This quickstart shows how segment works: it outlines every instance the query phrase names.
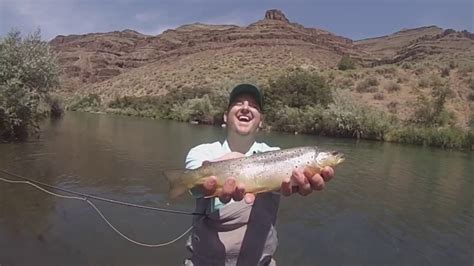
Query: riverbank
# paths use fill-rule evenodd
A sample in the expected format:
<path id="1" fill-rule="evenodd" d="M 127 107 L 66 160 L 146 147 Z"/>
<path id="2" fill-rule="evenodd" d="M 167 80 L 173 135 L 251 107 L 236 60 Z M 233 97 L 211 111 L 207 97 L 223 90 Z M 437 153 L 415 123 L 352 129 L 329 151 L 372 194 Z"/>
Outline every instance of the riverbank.
<path id="1" fill-rule="evenodd" d="M 446 108 L 445 104 L 451 92 L 442 82 L 433 87 L 428 95 L 420 93 L 410 113 L 400 117 L 396 111 L 384 111 L 357 101 L 347 89 L 336 89 L 320 74 L 299 69 L 278 77 L 261 88 L 265 96 L 264 115 L 265 129 L 287 132 L 394 142 L 446 148 L 472 150 L 474 145 L 474 107 L 471 107 L 470 124 L 463 127 L 458 122 L 454 113 Z M 98 94 L 89 94 L 72 102 L 69 106 L 70 111 L 103 112 L 123 115 L 148 117 L 221 126 L 223 122 L 223 112 L 227 108 L 228 92 L 224 90 L 212 90 L 208 88 L 176 89 L 163 96 L 149 96 L 141 97 L 125 96 L 104 103 Z"/>
<path id="2" fill-rule="evenodd" d="M 465 130 L 457 128 L 443 127 L 427 127 L 403 126 L 394 124 L 378 125 L 372 124 L 372 129 L 369 129 L 369 124 L 374 122 L 367 119 L 360 119 L 359 130 L 351 129 L 355 125 L 349 126 L 349 122 L 346 118 L 346 124 L 340 124 L 342 121 L 340 117 L 335 117 L 331 120 L 328 116 L 321 120 L 309 130 L 305 130 L 305 124 L 290 124 L 281 127 L 273 122 L 267 121 L 263 129 L 267 131 L 287 132 L 290 133 L 343 138 L 347 138 L 371 140 L 396 143 L 438 147 L 449 149 L 464 150 L 474 150 L 474 132 L 472 130 Z M 222 127 L 222 120 L 191 120 L 185 121 L 161 116 L 163 110 L 153 109 L 139 110 L 131 108 L 117 109 L 119 108 L 109 108 L 102 111 L 94 110 L 80 111 L 82 112 L 108 114 L 127 116 L 145 117 L 155 119 L 161 119 L 198 124 L 216 126 Z M 378 127 L 378 131 L 373 129 Z"/>

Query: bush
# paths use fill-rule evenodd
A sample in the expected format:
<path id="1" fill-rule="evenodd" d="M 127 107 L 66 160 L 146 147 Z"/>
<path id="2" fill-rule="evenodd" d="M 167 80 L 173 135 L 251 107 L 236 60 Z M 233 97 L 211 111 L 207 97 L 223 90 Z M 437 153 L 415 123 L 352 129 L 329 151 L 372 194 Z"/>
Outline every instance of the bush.
<path id="1" fill-rule="evenodd" d="M 342 94 L 336 94 L 334 103 L 330 105 L 329 109 L 325 112 L 323 129 L 328 135 L 359 138 L 383 140 L 385 134 L 395 122 L 394 118 L 382 112 L 354 102 L 348 97 Z"/>
<path id="2" fill-rule="evenodd" d="M 389 92 L 394 92 L 399 91 L 401 90 L 401 86 L 399 84 L 392 81 L 388 81 L 390 82 L 385 83 L 383 88 L 385 88 L 383 89 Z"/>
<path id="3" fill-rule="evenodd" d="M 313 107 L 318 106 L 327 107 L 330 102 L 332 102 L 332 93 L 330 88 L 325 79 L 317 74 L 305 70 L 297 69 L 297 70 L 278 77 L 274 80 L 270 80 L 268 86 L 264 88 L 265 105 L 264 108 L 268 120 L 277 119 L 277 112 L 285 106 L 293 108 L 305 108 L 307 105 Z"/>
<path id="4" fill-rule="evenodd" d="M 375 92 L 379 89 L 377 87 L 379 84 L 378 80 L 374 77 L 369 77 L 357 83 L 355 90 L 360 93 L 369 92 Z"/>
<path id="5" fill-rule="evenodd" d="M 381 75 L 385 77 L 386 78 L 391 78 L 397 73 L 397 69 L 395 67 L 391 66 L 384 66 L 375 69 L 375 73 L 378 75 Z"/>
<path id="6" fill-rule="evenodd" d="M 470 61 L 466 62 L 463 62 L 459 67 L 459 74 L 463 76 L 474 72 L 474 62 Z"/>
<path id="7" fill-rule="evenodd" d="M 0 139 L 9 140 L 24 139 L 31 133 L 39 133 L 38 121 L 42 116 L 41 112 L 38 108 L 40 101 L 45 99 L 51 90 L 55 88 L 59 85 L 59 70 L 54 56 L 47 43 L 41 40 L 40 32 L 38 31 L 23 38 L 19 31 L 11 31 L 8 35 L 0 40 Z"/>
<path id="8" fill-rule="evenodd" d="M 468 87 L 472 90 L 474 91 L 474 78 L 472 77 L 470 77 L 467 82 L 468 82 Z"/>
<path id="9" fill-rule="evenodd" d="M 447 128 L 421 127 L 410 126 L 394 129 L 387 134 L 387 141 L 397 142 L 429 146 L 436 146 L 446 148 L 472 148 L 469 146 L 473 143 L 469 133 L 457 128 Z"/>
<path id="10" fill-rule="evenodd" d="M 64 104 L 62 100 L 59 96 L 55 95 L 49 95 L 45 98 L 45 102 L 49 105 L 50 109 L 50 116 L 54 118 L 56 118 L 61 117 L 64 113 Z"/>
<path id="11" fill-rule="evenodd" d="M 98 111 L 101 105 L 101 99 L 99 95 L 94 93 L 91 93 L 84 97 L 80 98 L 72 103 L 69 107 L 68 109 L 74 111 Z"/>
<path id="12" fill-rule="evenodd" d="M 345 70 L 354 69 L 356 68 L 356 64 L 355 63 L 349 56 L 345 55 L 344 54 L 338 64 L 338 69 L 341 70 Z"/>
<path id="13" fill-rule="evenodd" d="M 385 96 L 383 93 L 377 92 L 379 93 L 374 94 L 373 98 L 376 100 L 382 100 L 386 97 Z"/>
<path id="14" fill-rule="evenodd" d="M 398 107 L 399 103 L 395 101 L 392 101 L 388 103 L 387 106 L 388 111 L 393 114 L 396 114 L 398 110 Z"/>
<path id="15" fill-rule="evenodd" d="M 216 109 L 212 103 L 208 95 L 203 96 L 205 97 L 199 98 L 187 99 L 184 103 L 180 103 L 174 104 L 171 110 L 170 115 L 170 119 L 186 122 L 192 121 L 196 121 L 205 124 L 214 124 L 217 117 L 224 110 Z"/>
<path id="16" fill-rule="evenodd" d="M 416 124 L 432 127 L 443 126 L 450 124 L 454 124 L 455 119 L 454 114 L 450 113 L 445 109 L 445 105 L 446 99 L 451 92 L 451 90 L 446 86 L 441 86 L 433 88 L 431 98 L 429 98 L 423 94 L 419 94 L 416 101 L 415 110 L 412 117 L 410 121 Z"/>
<path id="17" fill-rule="evenodd" d="M 419 80 L 418 85 L 421 88 L 426 88 L 430 86 L 431 82 L 430 78 L 426 76 L 424 76 Z"/>
<path id="18" fill-rule="evenodd" d="M 272 128 L 276 128 L 281 131 L 289 132 L 312 133 L 320 133 L 322 129 L 322 123 L 324 113 L 324 109 L 320 106 L 307 106 L 303 108 L 297 108 L 285 106 L 278 110 L 274 120 L 268 121 Z"/>
<path id="19" fill-rule="evenodd" d="M 473 101 L 474 101 L 474 93 L 472 92 L 471 91 L 468 95 L 468 100 Z"/>
<path id="20" fill-rule="evenodd" d="M 441 71 L 441 77 L 448 77 L 450 74 L 450 68 L 446 67 L 444 67 Z"/>
<path id="21" fill-rule="evenodd" d="M 221 123 L 223 113 L 227 107 L 228 93 L 224 90 L 219 90 L 182 88 L 174 90 L 163 96 L 148 96 L 142 97 L 126 96 L 116 99 L 109 103 L 107 111 L 114 113 L 158 118 L 165 119 L 169 119 L 181 121 L 190 121 L 194 120 L 202 123 L 211 124 Z"/>

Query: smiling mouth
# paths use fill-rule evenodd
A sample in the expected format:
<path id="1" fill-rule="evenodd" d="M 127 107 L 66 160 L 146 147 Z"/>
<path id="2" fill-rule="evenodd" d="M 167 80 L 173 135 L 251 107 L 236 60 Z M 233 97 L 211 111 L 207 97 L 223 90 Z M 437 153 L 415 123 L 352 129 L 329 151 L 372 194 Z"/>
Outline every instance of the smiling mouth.
<path id="1" fill-rule="evenodd" d="M 243 115 L 237 117 L 240 122 L 250 122 L 252 119 L 250 117 Z"/>

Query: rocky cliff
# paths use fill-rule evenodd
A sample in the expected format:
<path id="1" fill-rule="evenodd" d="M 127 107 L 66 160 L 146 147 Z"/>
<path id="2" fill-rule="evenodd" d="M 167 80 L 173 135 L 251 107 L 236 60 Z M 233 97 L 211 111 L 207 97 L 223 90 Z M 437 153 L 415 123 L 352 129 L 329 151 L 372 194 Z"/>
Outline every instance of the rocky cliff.
<path id="1" fill-rule="evenodd" d="M 63 69 L 61 94 L 68 99 L 91 93 L 98 94 L 105 102 L 125 96 L 159 96 L 177 89 L 205 88 L 218 90 L 229 87 L 238 82 L 251 82 L 263 85 L 271 78 L 290 69 L 301 68 L 319 72 L 328 77 L 334 87 L 349 88 L 354 98 L 369 105 L 389 111 L 398 106 L 396 113 L 402 116 L 410 113 L 410 105 L 417 96 L 414 92 L 422 81 L 431 79 L 435 76 L 441 76 L 453 92 L 450 104 L 458 116 L 461 124 L 467 124 L 472 82 L 472 70 L 469 66 L 474 60 L 474 45 L 473 34 L 466 31 L 445 30 L 435 26 L 407 29 L 385 36 L 356 41 L 321 29 L 309 28 L 291 21 L 280 10 L 268 10 L 262 19 L 244 27 L 233 25 L 211 25 L 196 23 L 168 30 L 157 36 L 146 35 L 130 30 L 80 35 L 58 36 L 51 41 L 52 48 L 58 52 L 58 58 Z M 337 71 L 337 65 L 343 55 L 349 55 L 358 65 L 358 69 L 348 72 Z M 368 92 L 359 92 L 357 87 L 369 74 L 379 80 L 379 87 Z M 379 95 L 387 92 L 384 88 L 395 82 L 401 89 L 384 97 Z"/>

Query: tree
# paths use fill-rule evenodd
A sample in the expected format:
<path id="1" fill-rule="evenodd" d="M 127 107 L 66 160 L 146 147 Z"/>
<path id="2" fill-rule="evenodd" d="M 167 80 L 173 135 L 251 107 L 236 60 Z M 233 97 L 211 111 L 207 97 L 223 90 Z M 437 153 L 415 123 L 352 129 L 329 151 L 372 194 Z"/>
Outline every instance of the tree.
<path id="1" fill-rule="evenodd" d="M 41 40 L 40 30 L 38 30 L 23 39 L 19 31 L 14 30 L 8 33 L 6 37 L 0 39 L 0 139 L 6 140 L 25 139 L 31 132 L 38 133 L 38 124 L 41 114 L 38 109 L 39 101 L 47 98 L 51 90 L 59 85 L 59 69 L 54 56 L 47 43 Z"/>

